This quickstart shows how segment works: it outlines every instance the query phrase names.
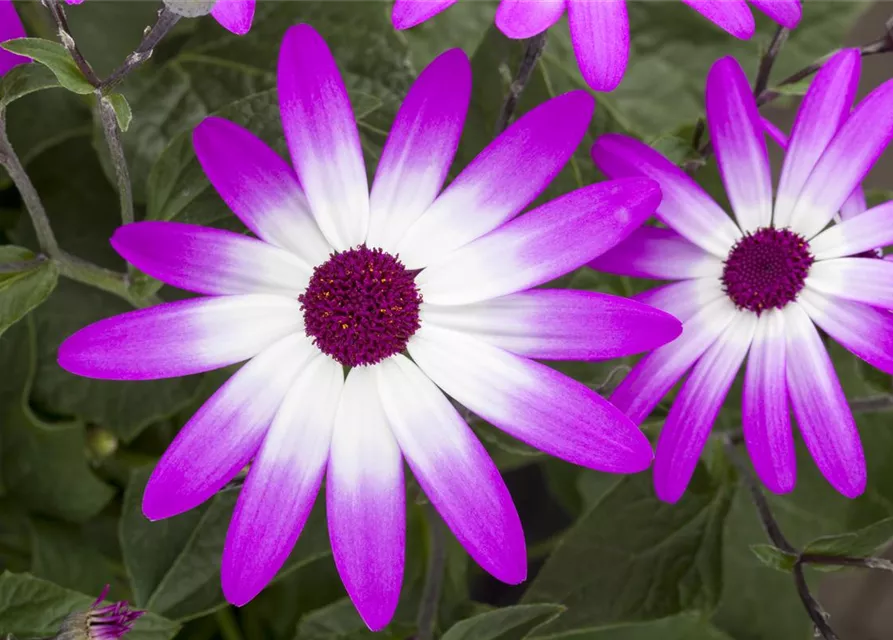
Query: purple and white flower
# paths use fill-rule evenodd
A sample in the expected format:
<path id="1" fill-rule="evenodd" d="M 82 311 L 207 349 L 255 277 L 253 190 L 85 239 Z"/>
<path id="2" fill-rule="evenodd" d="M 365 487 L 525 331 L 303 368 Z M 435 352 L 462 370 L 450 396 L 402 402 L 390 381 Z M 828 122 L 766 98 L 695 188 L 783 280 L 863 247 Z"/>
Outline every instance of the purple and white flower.
<path id="1" fill-rule="evenodd" d="M 0 42 L 26 37 L 26 33 L 22 23 L 11 0 L 0 0 Z M 25 63 L 30 62 L 30 59 L 13 53 L 0 48 L 0 76 L 6 74 L 9 70 L 18 65 Z"/>
<path id="2" fill-rule="evenodd" d="M 544 32 L 551 27 L 567 12 L 571 38 L 576 57 L 583 77 L 592 88 L 599 91 L 610 91 L 616 88 L 622 80 L 627 65 L 630 49 L 630 32 L 625 0 L 501 0 L 495 18 L 496 25 L 507 37 L 515 39 L 529 38 Z M 755 25 L 753 14 L 747 0 L 681 0 L 709 20 L 737 38 L 748 39 L 754 35 Z M 395 0 L 392 16 L 393 25 L 398 29 L 406 29 L 422 23 L 455 4 L 458 0 Z M 800 0 L 749 0 L 751 4 L 779 24 L 794 29 L 802 18 Z"/>
<path id="3" fill-rule="evenodd" d="M 251 27 L 256 7 L 256 0 L 217 0 L 209 13 L 222 27 L 237 35 L 244 35 L 248 33 Z M 65 0 L 69 4 L 81 4 L 85 0 Z"/>
<path id="4" fill-rule="evenodd" d="M 101 607 L 109 591 L 109 586 L 107 586 L 87 611 L 70 614 L 63 620 L 59 633 L 56 637 L 68 640 L 117 640 L 127 634 L 131 629 L 135 621 L 143 615 L 144 611 L 131 609 L 127 601 L 121 601 Z"/>
<path id="5" fill-rule="evenodd" d="M 146 488 L 142 510 L 152 520 L 181 514 L 213 496 L 250 461 L 251 467 L 228 532 L 222 566 L 223 593 L 237 606 L 255 597 L 279 570 L 300 534 L 325 475 L 328 523 L 336 565 L 357 608 L 370 628 L 381 629 L 392 617 L 402 584 L 405 524 L 403 460 L 470 556 L 498 579 L 517 584 L 527 576 L 524 536 L 515 507 L 494 463 L 446 395 L 516 438 L 564 460 L 608 472 L 637 472 L 649 467 L 653 451 L 642 433 L 618 410 L 587 387 L 533 360 L 607 359 L 650 349 L 678 336 L 679 321 L 647 305 L 599 293 L 532 288 L 579 267 L 622 240 L 655 211 L 660 195 L 656 183 L 643 177 L 608 182 L 580 189 L 516 217 L 554 178 L 584 138 L 595 104 L 583 90 L 562 95 L 527 113 L 495 140 L 441 192 L 458 143 L 471 96 L 471 63 L 459 49 L 442 54 L 419 76 L 399 111 L 369 189 L 357 125 L 339 71 L 323 39 L 307 25 L 289 29 L 279 55 L 278 86 L 281 116 L 294 169 L 250 132 L 221 118 L 207 118 L 194 132 L 194 147 L 206 174 L 231 209 L 257 237 L 174 222 L 142 222 L 119 228 L 111 242 L 137 268 L 171 285 L 207 295 L 110 318 L 79 331 L 60 347 L 59 363 L 71 372 L 95 378 L 145 380 L 197 373 L 249 360 L 182 429 L 158 464 Z"/>
<path id="6" fill-rule="evenodd" d="M 674 401 L 658 442 L 654 471 L 655 490 L 663 500 L 674 502 L 683 494 L 724 399 L 746 357 L 742 415 L 745 442 L 758 475 L 773 492 L 789 492 L 795 485 L 795 452 L 789 412 L 791 408 L 806 446 L 827 480 L 843 495 L 857 497 L 865 489 L 866 469 L 856 424 L 816 326 L 867 363 L 893 374 L 893 320 L 883 309 L 893 309 L 893 263 L 876 259 L 873 248 L 893 243 L 893 202 L 885 204 L 827 227 L 840 209 L 858 205 L 859 184 L 893 136 L 893 81 L 883 84 L 851 110 L 861 64 L 858 50 L 841 50 L 818 73 L 798 111 L 774 199 L 762 121 L 744 73 L 733 58 L 717 61 L 707 79 L 706 108 L 710 135 L 735 219 L 731 218 L 683 171 L 644 143 L 619 135 L 602 136 L 593 147 L 594 162 L 610 177 L 646 176 L 659 181 L 664 196 L 656 216 L 670 228 L 644 227 L 590 264 L 595 269 L 632 276 L 679 281 L 642 294 L 638 299 L 674 314 L 685 323 L 682 337 L 643 358 L 613 394 L 612 401 L 639 424 L 684 374 L 690 372 Z"/>

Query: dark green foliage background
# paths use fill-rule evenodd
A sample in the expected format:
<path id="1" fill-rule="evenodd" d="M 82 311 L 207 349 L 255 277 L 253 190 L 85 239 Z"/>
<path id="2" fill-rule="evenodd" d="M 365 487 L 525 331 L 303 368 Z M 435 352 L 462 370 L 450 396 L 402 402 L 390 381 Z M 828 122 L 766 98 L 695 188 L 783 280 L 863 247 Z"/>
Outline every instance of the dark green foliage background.
<path id="1" fill-rule="evenodd" d="M 76 378 L 55 365 L 59 342 L 87 323 L 128 310 L 126 301 L 59 277 L 51 263 L 33 273 L 0 276 L 0 570 L 0 631 L 27 637 L 51 635 L 65 614 L 86 606 L 107 581 L 113 596 L 150 610 L 130 637 L 139 640 L 226 638 L 312 640 L 370 637 L 344 594 L 331 560 L 321 500 L 285 569 L 272 586 L 242 610 L 226 608 L 219 586 L 219 557 L 236 492 L 226 491 L 201 508 L 165 522 L 148 523 L 138 508 L 148 473 L 172 436 L 230 371 L 166 381 L 121 384 Z M 674 506 L 655 499 L 648 473 L 626 478 L 609 477 L 546 458 L 484 425 L 475 425 L 508 479 L 527 529 L 533 577 L 522 588 L 504 588 L 484 576 L 452 538 L 437 631 L 447 640 L 509 640 L 529 637 L 586 640 L 808 640 L 813 634 L 789 576 L 766 565 L 786 566 L 772 549 L 749 547 L 767 543 L 755 512 L 717 442 L 711 442 L 686 498 Z M 203 117 L 216 112 L 243 124 L 284 153 L 275 92 L 275 63 L 282 34 L 290 23 L 309 22 L 326 37 L 347 80 L 371 174 L 397 108 L 416 75 L 439 51 L 459 45 L 472 57 L 475 83 L 472 105 L 454 174 L 488 143 L 523 48 L 492 29 L 493 3 L 464 2 L 415 30 L 398 34 L 391 28 L 388 3 L 261 2 L 251 34 L 235 38 L 208 18 L 182 22 L 149 63 L 122 86 L 134 118 L 124 138 L 140 217 L 242 229 L 207 183 L 192 153 L 188 133 Z M 690 131 L 702 112 L 702 83 L 713 60 L 733 53 L 751 75 L 774 27 L 764 20 L 754 41 L 737 42 L 678 2 L 630 3 L 633 40 L 630 68 L 618 91 L 600 96 L 590 135 L 544 197 L 552 197 L 600 179 L 587 154 L 593 138 L 606 131 L 623 131 L 642 138 L 682 162 L 690 153 Z M 23 97 L 9 106 L 8 132 L 47 208 L 57 237 L 65 250 L 113 270 L 127 268 L 107 243 L 120 219 L 114 179 L 91 99 L 56 87 Z M 784 530 L 797 546 L 826 535 L 849 534 L 821 544 L 848 553 L 870 553 L 893 537 L 893 432 L 888 414 L 858 415 L 869 463 L 869 487 L 864 497 L 850 502 L 833 493 L 801 450 L 798 489 L 790 496 L 770 498 Z M 90 2 L 69 10 L 72 29 L 87 59 L 103 77 L 133 50 L 158 7 L 155 2 Z M 773 78 L 781 78 L 837 48 L 866 5 L 852 2 L 807 2 L 804 20 L 785 47 Z M 412 637 L 430 540 L 417 487 L 411 484 L 406 578 L 399 613 L 382 638 Z M 563 23 L 550 33 L 547 51 L 523 97 L 521 112 L 556 94 L 583 86 Z M 30 223 L 6 175 L 0 179 L 0 262 L 27 259 L 37 247 Z M 833 347 L 837 369 L 851 398 L 890 392 L 890 381 Z M 627 295 L 646 288 L 646 284 L 580 270 L 555 284 Z M 579 379 L 598 387 L 620 362 L 566 365 L 562 368 Z M 41 6 L 20 4 L 31 34 L 52 39 L 54 34 Z M 730 396 L 716 429 L 734 429 L 740 421 L 740 386 Z M 136 273 L 141 293 L 157 292 L 168 301 L 184 295 Z M 708 163 L 697 179 L 721 199 L 716 169 Z M 645 427 L 656 436 L 666 403 Z"/>

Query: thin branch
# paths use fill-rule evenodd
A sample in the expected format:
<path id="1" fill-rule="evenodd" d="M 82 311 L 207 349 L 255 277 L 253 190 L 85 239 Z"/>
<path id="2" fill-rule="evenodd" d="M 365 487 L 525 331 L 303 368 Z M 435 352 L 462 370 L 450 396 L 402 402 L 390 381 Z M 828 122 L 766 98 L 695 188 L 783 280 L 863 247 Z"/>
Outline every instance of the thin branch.
<path id="1" fill-rule="evenodd" d="M 770 44 L 767 50 L 761 58 L 757 75 L 754 86 L 754 95 L 758 96 L 765 91 L 768 85 L 771 73 L 778 55 L 788 38 L 790 31 L 784 27 L 779 26 L 776 31 Z"/>
<path id="2" fill-rule="evenodd" d="M 864 397 L 855 399 L 849 402 L 852 413 L 858 414 L 881 413 L 893 410 L 893 395 L 882 394 L 882 395 Z"/>
<path id="3" fill-rule="evenodd" d="M 97 91 L 97 105 L 105 138 L 109 149 L 112 162 L 115 172 L 120 204 L 122 223 L 127 224 L 134 222 L 134 206 L 130 176 L 119 132 L 117 117 L 110 101 Z"/>
<path id="4" fill-rule="evenodd" d="M 893 571 L 893 562 L 884 558 L 872 557 L 856 557 L 805 553 L 800 556 L 799 561 L 804 564 L 813 564 L 831 566 L 846 566 L 870 569 L 879 569 L 889 571 Z"/>
<path id="5" fill-rule="evenodd" d="M 426 510 L 430 534 L 430 546 L 426 576 L 418 612 L 417 622 L 418 632 L 415 640 L 432 640 L 436 626 L 437 614 L 445 573 L 447 555 L 446 550 L 446 534 L 444 525 L 433 506 L 429 504 Z"/>
<path id="6" fill-rule="evenodd" d="M 146 30 L 142 41 L 135 51 L 129 55 L 122 65 L 112 72 L 108 78 L 101 82 L 100 88 L 106 93 L 120 82 L 132 71 L 151 57 L 155 48 L 161 40 L 173 27 L 179 21 L 180 17 L 165 5 L 159 12 L 156 24 Z"/>
<path id="7" fill-rule="evenodd" d="M 56 24 L 59 37 L 63 45 L 67 50 L 89 83 L 95 87 L 100 86 L 101 81 L 79 50 L 71 33 L 64 7 L 61 0 L 43 0 L 43 2 L 50 12 Z"/>
<path id="8" fill-rule="evenodd" d="M 525 52 L 514 80 L 510 86 L 508 95 L 506 97 L 496 125 L 496 135 L 500 134 L 508 127 L 519 100 L 532 75 L 534 69 L 544 50 L 546 43 L 546 31 L 529 38 L 526 42 Z"/>
<path id="9" fill-rule="evenodd" d="M 808 614 L 814 625 L 818 634 L 825 640 L 839 640 L 839 638 L 831 627 L 828 621 L 828 615 L 811 593 L 808 586 L 801 562 L 796 562 L 793 571 L 794 579 L 798 594 L 806 609 Z"/>

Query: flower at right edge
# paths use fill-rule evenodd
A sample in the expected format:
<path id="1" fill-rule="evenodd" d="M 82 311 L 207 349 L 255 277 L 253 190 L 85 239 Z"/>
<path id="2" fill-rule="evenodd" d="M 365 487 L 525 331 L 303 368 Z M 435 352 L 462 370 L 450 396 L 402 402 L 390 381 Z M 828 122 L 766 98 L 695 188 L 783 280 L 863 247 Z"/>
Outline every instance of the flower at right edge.
<path id="1" fill-rule="evenodd" d="M 656 216 L 670 228 L 644 227 L 588 265 L 601 271 L 677 282 L 643 293 L 636 299 L 666 311 L 683 320 L 683 336 L 644 357 L 615 391 L 610 401 L 639 424 L 687 371 L 691 370 L 673 403 L 658 442 L 654 467 L 655 491 L 662 500 L 675 503 L 684 493 L 720 408 L 745 358 L 742 419 L 745 441 L 756 472 L 767 487 L 778 494 L 791 491 L 795 484 L 795 453 L 790 414 L 791 407 L 804 442 L 823 475 L 836 490 L 848 497 L 860 496 L 866 485 L 865 460 L 855 422 L 816 325 L 859 358 L 887 373 L 893 373 L 893 317 L 880 309 L 893 309 L 893 262 L 876 259 L 875 247 L 893 244 L 893 201 L 827 227 L 893 137 L 893 80 L 878 87 L 851 112 L 861 62 L 857 50 L 843 50 L 830 59 L 816 76 L 798 111 L 773 204 L 773 188 L 762 123 L 746 77 L 734 58 L 720 59 L 711 69 L 706 84 L 706 113 L 711 139 L 736 223 L 683 171 L 648 145 L 621 135 L 604 135 L 593 145 L 593 160 L 609 177 L 646 176 L 659 182 L 664 197 Z"/>

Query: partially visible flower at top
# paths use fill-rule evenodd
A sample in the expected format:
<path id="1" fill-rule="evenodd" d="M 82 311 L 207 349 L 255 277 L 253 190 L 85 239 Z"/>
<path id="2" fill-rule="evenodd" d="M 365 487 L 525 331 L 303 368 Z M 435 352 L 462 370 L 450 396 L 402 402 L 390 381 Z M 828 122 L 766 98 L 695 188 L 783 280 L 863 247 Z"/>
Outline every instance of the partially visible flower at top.
<path id="1" fill-rule="evenodd" d="M 112 604 L 101 606 L 109 591 L 108 584 L 100 595 L 87 611 L 70 614 L 63 620 L 59 633 L 55 636 L 56 640 L 117 640 L 130 631 L 134 622 L 146 612 L 132 609 L 126 601 L 122 601 Z"/>
<path id="2" fill-rule="evenodd" d="M 509 38 L 520 39 L 530 38 L 549 29 L 567 12 L 572 44 L 583 77 L 592 88 L 599 91 L 611 91 L 619 85 L 626 69 L 630 47 L 630 32 L 625 0 L 501 0 L 495 18 L 497 27 Z M 752 37 L 755 31 L 755 20 L 746 0 L 681 0 L 736 38 L 745 39 Z M 420 24 L 454 4 L 458 0 L 395 0 L 392 16 L 394 26 L 398 29 L 406 29 Z M 800 22 L 801 10 L 800 0 L 749 0 L 752 4 L 776 22 L 788 28 L 794 28 Z"/>
<path id="3" fill-rule="evenodd" d="M 0 0 L 0 43 L 9 40 L 26 37 L 27 34 L 11 0 Z M 0 48 L 0 77 L 17 65 L 30 62 L 29 58 L 23 57 Z"/>
<path id="4" fill-rule="evenodd" d="M 710 135 L 737 225 L 689 176 L 662 155 L 641 142 L 619 135 L 602 136 L 593 147 L 594 162 L 610 177 L 648 176 L 661 184 L 663 199 L 656 215 L 670 228 L 644 227 L 590 264 L 595 269 L 632 276 L 681 281 L 642 294 L 638 299 L 674 314 L 684 322 L 683 336 L 642 359 L 615 391 L 611 400 L 636 422 L 641 422 L 684 374 L 691 371 L 673 403 L 659 439 L 653 470 L 658 497 L 673 503 L 683 494 L 725 397 L 745 359 L 742 417 L 745 442 L 757 473 L 768 489 L 783 494 L 795 486 L 795 454 L 790 412 L 792 407 L 803 440 L 821 472 L 835 489 L 849 498 L 862 494 L 866 483 L 866 467 L 858 431 L 830 358 L 814 325 L 861 359 L 887 373 L 893 373 L 893 314 L 878 309 L 893 309 L 893 263 L 876 259 L 875 247 L 893 244 L 893 201 L 827 225 L 843 209 L 865 209 L 858 186 L 893 137 L 893 80 L 879 86 L 851 112 L 860 70 L 860 52 L 852 49 L 836 53 L 818 72 L 798 110 L 774 199 L 763 124 L 745 74 L 733 58 L 715 62 L 706 84 L 706 110 Z M 772 133 L 784 143 L 784 134 Z"/>
<path id="5" fill-rule="evenodd" d="M 491 424 L 545 452 L 584 466 L 615 473 L 642 472 L 653 459 L 649 441 L 624 415 L 589 388 L 534 360 L 593 360 L 644 351 L 679 335 L 680 322 L 649 306 L 597 292 L 533 288 L 577 268 L 626 237 L 654 211 L 661 195 L 654 181 L 641 178 L 606 182 L 576 190 L 518 217 L 567 163 L 590 127 L 594 98 L 580 90 L 558 96 L 521 117 L 477 156 L 441 193 L 463 129 L 471 92 L 471 63 L 461 50 L 446 51 L 421 73 L 401 105 L 379 161 L 370 193 L 357 123 L 337 65 L 323 39 L 307 24 L 288 29 L 278 59 L 278 94 L 283 128 L 295 170 L 253 134 L 233 123 L 213 116 L 198 126 L 193 135 L 195 152 L 213 186 L 256 237 L 174 222 L 143 222 L 120 227 L 111 241 L 119 253 L 141 270 L 172 285 L 207 295 L 106 319 L 79 331 L 59 348 L 59 363 L 70 372 L 96 378 L 139 380 L 189 375 L 249 360 L 189 421 L 159 461 L 144 492 L 143 511 L 153 521 L 183 513 L 209 499 L 253 459 L 227 534 L 221 573 L 225 597 L 240 606 L 254 598 L 278 572 L 296 543 L 326 475 L 326 503 L 334 560 L 347 590 L 369 628 L 382 629 L 393 616 L 403 581 L 405 529 L 404 459 L 433 505 L 475 561 L 503 582 L 519 584 L 527 575 L 524 535 L 514 503 L 494 463 L 445 393 Z"/>
<path id="6" fill-rule="evenodd" d="M 250 31 L 256 7 L 256 0 L 217 0 L 210 12 L 211 16 L 215 18 L 220 25 L 236 35 L 244 35 Z M 69 4 L 81 4 L 85 0 L 65 0 Z"/>

